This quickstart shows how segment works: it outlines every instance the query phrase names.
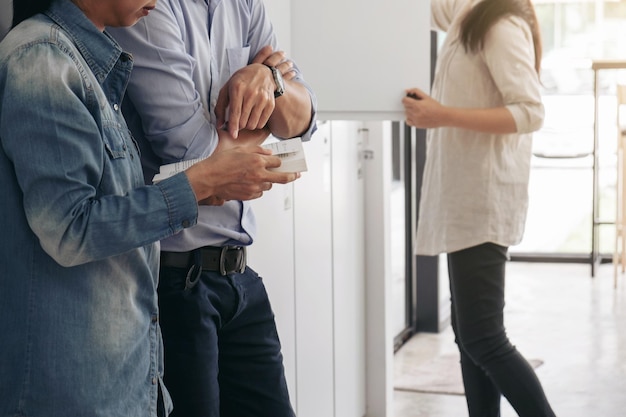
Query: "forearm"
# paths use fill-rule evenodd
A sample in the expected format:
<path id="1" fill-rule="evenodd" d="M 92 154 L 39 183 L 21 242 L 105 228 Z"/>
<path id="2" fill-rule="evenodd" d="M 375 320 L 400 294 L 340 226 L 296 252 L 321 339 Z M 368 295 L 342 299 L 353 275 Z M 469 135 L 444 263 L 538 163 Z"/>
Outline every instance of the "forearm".
<path id="1" fill-rule="evenodd" d="M 298 136 L 305 132 L 309 127 L 311 123 L 312 111 L 311 98 L 307 89 L 300 83 L 293 81 L 285 81 L 286 85 L 286 90 L 284 95 L 276 99 L 276 106 L 268 122 L 268 127 L 273 135 L 280 138 L 290 138 Z"/>
<path id="2" fill-rule="evenodd" d="M 514 119 L 510 111 L 504 107 L 478 109 L 470 108 L 447 107 L 442 125 L 493 134 L 508 134 L 517 132 L 517 127 Z"/>

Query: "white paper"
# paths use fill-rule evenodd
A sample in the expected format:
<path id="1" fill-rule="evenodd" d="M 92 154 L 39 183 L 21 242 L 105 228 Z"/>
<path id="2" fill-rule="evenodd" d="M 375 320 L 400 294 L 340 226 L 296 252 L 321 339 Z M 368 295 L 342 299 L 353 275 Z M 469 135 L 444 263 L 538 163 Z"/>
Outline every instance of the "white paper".
<path id="1" fill-rule="evenodd" d="M 302 138 L 293 138 L 295 139 L 284 140 L 270 143 L 263 145 L 264 148 L 268 148 L 272 150 L 273 155 L 278 156 L 281 160 L 281 167 L 269 169 L 278 172 L 302 172 L 307 171 L 306 161 L 301 139 Z"/>
<path id="2" fill-rule="evenodd" d="M 281 159 L 281 166 L 277 168 L 271 168 L 270 171 L 283 172 L 302 172 L 307 171 L 306 161 L 301 138 L 292 138 L 294 139 L 283 140 L 262 145 L 264 148 L 271 149 L 273 154 Z M 153 178 L 153 184 L 170 177 L 187 169 L 204 158 L 186 160 L 160 166 L 159 171 Z"/>

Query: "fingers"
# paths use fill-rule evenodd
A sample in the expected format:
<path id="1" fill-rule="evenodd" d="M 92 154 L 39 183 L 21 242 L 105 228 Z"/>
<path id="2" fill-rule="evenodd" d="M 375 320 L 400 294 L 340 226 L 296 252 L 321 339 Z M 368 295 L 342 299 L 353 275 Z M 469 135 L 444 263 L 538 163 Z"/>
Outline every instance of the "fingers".
<path id="1" fill-rule="evenodd" d="M 271 94 L 267 91 L 259 91 L 259 96 L 255 96 L 247 98 L 245 96 L 239 119 L 239 129 L 246 129 L 251 130 L 262 129 L 267 123 L 275 108 L 275 103 L 272 90 Z"/>
<path id="2" fill-rule="evenodd" d="M 423 91 L 418 88 L 412 88 L 405 90 L 405 92 L 407 97 L 419 100 L 428 97 L 428 95 Z"/>
<path id="3" fill-rule="evenodd" d="M 258 145 L 257 149 L 262 162 L 256 167 L 252 162 L 249 166 L 251 171 L 247 172 L 250 181 L 256 181 L 285 184 L 294 181 L 299 178 L 301 174 L 296 172 L 279 172 L 274 169 L 281 167 L 282 159 L 271 154 L 271 151 Z M 247 179 L 240 179 L 240 182 L 245 182 Z"/>
<path id="4" fill-rule="evenodd" d="M 274 51 L 271 45 L 267 45 L 256 54 L 251 64 L 238 70 L 221 89 L 217 100 L 215 112 L 219 129 L 227 125 L 228 132 L 234 139 L 238 138 L 240 129 L 253 130 L 263 128 L 268 122 L 275 108 L 274 91 L 276 86 L 270 72 L 266 66 L 272 66 L 277 68 L 286 80 L 292 80 L 296 75 L 293 62 L 286 59 L 284 51 Z"/>
<path id="5" fill-rule="evenodd" d="M 284 52 L 285 51 L 274 51 L 264 59 L 261 63 L 265 65 L 276 67 L 278 68 L 278 66 L 286 60 L 286 56 Z"/>
<path id="6" fill-rule="evenodd" d="M 405 95 L 402 99 L 402 103 L 405 109 L 405 121 L 407 125 L 414 127 L 420 127 L 419 121 L 420 113 L 420 108 L 422 104 L 422 101 L 425 95 L 420 89 L 416 88 L 413 88 L 405 90 Z"/>
<path id="7" fill-rule="evenodd" d="M 267 191 L 271 190 L 274 184 L 286 184 L 296 180 L 300 177 L 300 173 L 283 173 L 266 171 L 263 175 L 265 181 L 245 182 L 236 182 L 225 184 L 218 189 L 215 196 L 202 200 L 201 204 L 219 205 L 216 203 L 232 200 L 237 200 L 241 201 L 259 198 Z"/>
<path id="8" fill-rule="evenodd" d="M 293 71 L 293 62 L 287 59 L 284 51 L 273 51 L 271 45 L 267 45 L 261 49 L 253 59 L 252 63 L 257 63 L 278 68 L 283 76 L 283 78 L 291 79 L 296 75 Z"/>
<path id="9" fill-rule="evenodd" d="M 222 89 L 218 98 L 223 98 L 219 102 L 220 106 L 228 105 L 226 110 L 228 119 L 228 130 L 233 138 L 237 138 L 240 129 L 246 128 L 252 130 L 264 127 L 267 123 L 275 107 L 274 95 L 275 85 L 271 73 L 265 65 L 259 64 L 251 64 L 237 71 Z"/>
<path id="10" fill-rule="evenodd" d="M 280 158 L 271 155 L 271 150 L 256 146 L 240 146 L 214 153 L 208 158 L 193 165 L 185 171 L 191 187 L 195 194 L 198 202 L 205 205 L 220 205 L 229 200 L 248 200 L 259 198 L 266 191 L 270 190 L 274 183 L 286 184 L 298 178 L 300 174 L 275 172 L 271 171 L 272 168 L 280 166 Z"/>
<path id="11" fill-rule="evenodd" d="M 421 90 L 417 88 L 413 88 L 405 90 L 405 96 L 402 98 L 402 102 L 406 110 L 413 109 L 417 109 L 421 107 L 426 104 L 430 101 L 430 96 L 425 93 Z"/>
<path id="12" fill-rule="evenodd" d="M 239 131 L 239 136 L 237 140 L 231 140 L 232 143 L 251 145 L 260 145 L 267 139 L 270 134 L 269 128 L 266 127 L 262 129 L 256 129 L 252 130 L 244 129 Z M 226 134 L 228 132 L 223 132 Z"/>
<path id="13" fill-rule="evenodd" d="M 295 180 L 299 176 L 294 176 L 293 173 L 274 172 L 273 170 L 281 166 L 282 160 L 277 156 L 273 155 L 271 149 L 265 148 L 259 145 L 247 145 L 245 146 L 238 146 L 219 153 L 215 153 L 209 158 L 212 158 L 224 167 L 222 178 L 224 178 L 226 183 L 233 182 L 243 184 L 255 184 L 265 182 L 276 182 L 283 183 Z"/>
<path id="14" fill-rule="evenodd" d="M 402 100 L 404 106 L 406 123 L 410 126 L 421 128 L 434 128 L 439 127 L 445 124 L 447 108 L 419 89 L 418 88 L 406 90 L 407 94 Z"/>
<path id="15" fill-rule="evenodd" d="M 270 175 L 269 179 L 272 183 L 285 184 L 292 182 L 300 178 L 300 173 L 289 173 L 275 172 L 271 172 Z"/>
<path id="16" fill-rule="evenodd" d="M 271 153 L 268 155 L 264 156 L 265 166 L 265 168 L 269 170 L 273 168 L 279 168 L 282 162 L 280 158 L 276 156 L 271 155 Z"/>
<path id="17" fill-rule="evenodd" d="M 284 51 L 274 51 L 270 53 L 266 51 L 272 51 L 271 46 L 265 46 L 257 55 L 253 61 L 253 63 L 261 63 L 268 66 L 273 66 L 279 70 L 285 80 L 292 80 L 296 75 L 293 61 L 287 58 Z M 262 56 L 266 57 L 263 60 L 257 59 Z"/>
<path id="18" fill-rule="evenodd" d="M 295 78 L 296 74 L 293 61 L 287 58 L 283 50 L 275 52 L 263 62 L 266 65 L 272 66 L 276 68 L 280 71 L 282 75 L 284 80 L 291 80 Z"/>
<path id="19" fill-rule="evenodd" d="M 219 92 L 214 111 L 216 116 L 217 129 L 220 130 L 225 126 L 227 119 L 227 110 L 229 102 L 228 88 L 228 84 L 227 84 L 221 88 Z"/>
<path id="20" fill-rule="evenodd" d="M 280 71 L 282 75 L 284 80 L 293 80 L 296 76 L 296 71 L 295 71 L 293 62 L 289 60 L 285 60 L 276 66 L 276 68 Z"/>

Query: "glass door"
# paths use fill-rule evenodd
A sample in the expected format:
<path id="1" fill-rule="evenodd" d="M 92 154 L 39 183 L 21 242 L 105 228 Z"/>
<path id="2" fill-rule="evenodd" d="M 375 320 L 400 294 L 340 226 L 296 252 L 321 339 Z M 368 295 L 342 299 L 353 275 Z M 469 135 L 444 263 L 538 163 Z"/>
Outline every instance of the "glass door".
<path id="1" fill-rule="evenodd" d="M 511 248 L 512 259 L 581 262 L 609 261 L 613 251 L 615 214 L 616 158 L 616 109 L 615 84 L 625 77 L 622 70 L 594 72 L 592 65 L 599 60 L 626 59 L 626 1 L 600 0 L 534 0 L 535 6 L 542 32 L 543 44 L 543 56 L 541 77 L 546 115 L 543 128 L 534 135 L 530 185 L 530 204 L 524 239 L 519 246 Z M 596 90 L 594 84 L 594 75 L 598 75 Z"/>

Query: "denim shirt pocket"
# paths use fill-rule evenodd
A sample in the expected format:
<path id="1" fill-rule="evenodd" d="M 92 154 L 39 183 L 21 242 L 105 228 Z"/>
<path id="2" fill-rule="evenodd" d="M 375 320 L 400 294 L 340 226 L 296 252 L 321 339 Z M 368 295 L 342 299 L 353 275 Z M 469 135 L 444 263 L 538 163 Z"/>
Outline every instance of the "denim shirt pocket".
<path id="1" fill-rule="evenodd" d="M 121 134 L 122 126 L 117 122 L 109 120 L 103 120 L 103 129 L 104 133 L 103 138 L 105 148 L 107 153 L 111 159 L 124 158 L 126 157 L 128 147 L 125 140 Z"/>
<path id="2" fill-rule="evenodd" d="M 248 65 L 249 60 L 250 56 L 250 46 L 246 46 L 242 47 L 232 48 L 227 48 L 226 52 L 227 54 L 228 67 L 228 71 L 229 77 L 233 75 L 236 71 Z"/>
<path id="3" fill-rule="evenodd" d="M 143 175 L 140 163 L 139 153 L 135 142 L 125 124 L 114 120 L 106 119 L 102 121 L 102 138 L 104 148 L 109 161 L 105 161 L 105 172 L 103 176 L 101 185 L 104 192 L 120 193 L 124 193 L 133 188 L 143 185 Z"/>

